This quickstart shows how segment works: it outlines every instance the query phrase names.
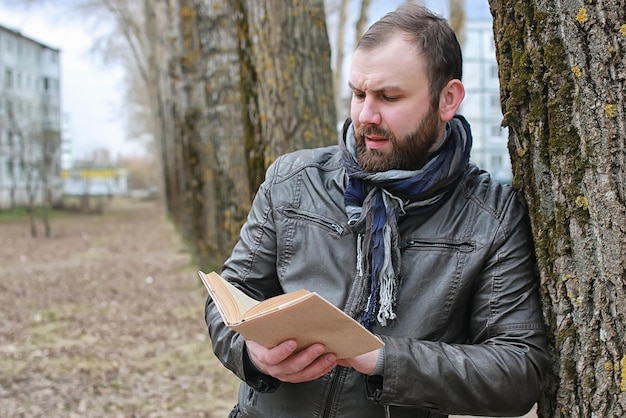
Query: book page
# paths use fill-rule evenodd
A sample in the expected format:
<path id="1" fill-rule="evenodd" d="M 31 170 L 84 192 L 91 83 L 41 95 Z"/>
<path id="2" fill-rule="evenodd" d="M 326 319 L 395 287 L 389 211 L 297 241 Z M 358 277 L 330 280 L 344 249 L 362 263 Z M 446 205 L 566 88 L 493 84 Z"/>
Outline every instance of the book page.
<path id="1" fill-rule="evenodd" d="M 264 314 L 290 305 L 297 302 L 308 295 L 311 295 L 309 291 L 305 289 L 275 296 L 260 302 L 246 311 L 243 319 L 248 320 L 254 318 L 255 316 Z"/>
<path id="2" fill-rule="evenodd" d="M 202 272 L 198 273 L 223 317 L 224 321 L 229 325 L 241 322 L 244 316 L 245 312 L 259 303 L 258 301 L 250 297 L 214 272 L 207 275 Z"/>

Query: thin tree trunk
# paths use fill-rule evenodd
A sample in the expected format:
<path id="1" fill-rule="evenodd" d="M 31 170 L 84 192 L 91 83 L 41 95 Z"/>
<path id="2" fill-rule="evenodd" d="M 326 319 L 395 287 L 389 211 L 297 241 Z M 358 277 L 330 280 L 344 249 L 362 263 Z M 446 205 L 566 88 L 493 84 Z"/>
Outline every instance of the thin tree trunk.
<path id="1" fill-rule="evenodd" d="M 336 101 L 335 101 L 337 112 L 337 120 L 344 116 L 342 91 L 343 89 L 343 66 L 345 55 L 345 30 L 347 22 L 348 8 L 350 4 L 350 0 L 341 0 L 340 9 L 337 25 L 337 32 L 335 44 L 335 66 L 333 78 L 333 89 Z"/>
<path id="2" fill-rule="evenodd" d="M 456 34 L 459 43 L 463 46 L 464 40 L 466 15 L 465 10 L 465 0 L 449 0 L 450 10 L 450 17 L 449 21 L 452 28 Z"/>
<path id="3" fill-rule="evenodd" d="M 359 17 L 357 21 L 355 29 L 356 29 L 355 36 L 355 45 L 356 45 L 366 30 L 369 17 L 369 12 L 371 0 L 361 0 L 360 8 Z"/>

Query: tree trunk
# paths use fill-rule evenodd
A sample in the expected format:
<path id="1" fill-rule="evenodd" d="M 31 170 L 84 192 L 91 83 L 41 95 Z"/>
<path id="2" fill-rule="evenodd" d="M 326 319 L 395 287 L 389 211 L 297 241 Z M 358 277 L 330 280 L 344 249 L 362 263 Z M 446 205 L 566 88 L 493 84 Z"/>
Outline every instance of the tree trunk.
<path id="1" fill-rule="evenodd" d="M 450 12 L 450 17 L 449 21 L 452 28 L 456 34 L 458 41 L 462 47 L 464 43 L 465 33 L 465 23 L 466 19 L 465 6 L 465 0 L 449 0 Z"/>
<path id="2" fill-rule="evenodd" d="M 278 2 L 274 0 L 244 0 L 248 25 L 251 62 L 256 71 L 257 83 L 249 105 L 258 105 L 258 118 L 265 159 L 262 171 L 278 156 L 291 150 L 337 143 L 336 118 L 330 61 L 330 50 L 326 27 L 323 0 L 312 0 L 304 2 L 296 0 Z"/>
<path id="3" fill-rule="evenodd" d="M 152 133 L 155 141 L 153 149 L 160 156 L 159 165 L 162 179 L 161 183 L 165 200 L 169 213 L 173 215 L 180 213 L 180 208 L 175 204 L 177 200 L 175 182 L 175 177 L 172 172 L 172 162 L 168 150 L 168 142 L 171 142 L 174 135 L 171 117 L 167 117 L 167 97 L 170 92 L 169 85 L 167 62 L 165 55 L 167 22 L 168 12 L 164 3 L 159 0 L 144 0 L 143 9 L 145 16 L 144 28 L 148 45 L 143 52 L 147 66 L 144 85 L 149 101 Z"/>
<path id="4" fill-rule="evenodd" d="M 200 265 L 218 267 L 231 250 L 249 208 L 251 195 L 248 182 L 241 180 L 247 177 L 242 117 L 237 32 L 235 21 L 236 5 L 222 0 L 207 1 L 191 0 L 179 0 L 174 9 L 176 41 L 170 51 L 170 68 L 174 69 L 172 80 L 173 121 L 176 126 L 177 159 L 174 164 L 179 179 L 181 215 L 177 222 L 196 251 Z"/>
<path id="5" fill-rule="evenodd" d="M 360 4 L 360 8 L 359 17 L 357 21 L 355 29 L 356 29 L 355 34 L 355 46 L 357 45 L 360 39 L 366 30 L 367 28 L 367 24 L 369 17 L 369 11 L 371 0 L 361 0 Z"/>
<path id="6" fill-rule="evenodd" d="M 626 414 L 626 125 L 625 99 L 626 87 L 626 8 L 623 0 L 611 2 L 532 0 L 517 1 L 489 0 L 494 20 L 494 32 L 499 63 L 504 124 L 510 128 L 509 146 L 514 170 L 514 184 L 527 204 L 532 222 L 537 257 L 541 275 L 544 310 L 553 356 L 553 373 L 539 406 L 539 417 L 617 417 Z"/>
<path id="7" fill-rule="evenodd" d="M 335 96 L 335 104 L 337 112 L 337 120 L 339 120 L 343 117 L 345 117 L 343 110 L 344 106 L 342 106 L 343 100 L 342 94 L 343 86 L 343 77 L 345 42 L 345 30 L 347 22 L 347 18 L 350 1 L 348 0 L 341 0 L 337 26 L 337 33 L 335 43 L 335 65 L 333 77 L 333 88 Z"/>

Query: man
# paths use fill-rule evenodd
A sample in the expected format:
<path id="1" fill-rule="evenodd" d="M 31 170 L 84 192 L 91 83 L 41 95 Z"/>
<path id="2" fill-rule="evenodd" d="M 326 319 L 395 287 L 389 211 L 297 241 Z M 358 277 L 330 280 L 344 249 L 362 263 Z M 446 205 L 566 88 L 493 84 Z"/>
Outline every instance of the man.
<path id="1" fill-rule="evenodd" d="M 291 339 L 269 349 L 247 340 L 225 327 L 212 301 L 207 301 L 206 318 L 216 356 L 243 381 L 232 417 L 438 417 L 450 414 L 485 415 L 521 415 L 528 411 L 539 396 L 548 358 L 538 293 L 538 285 L 528 221 L 512 189 L 500 185 L 470 162 L 471 134 L 467 121 L 456 112 L 465 94 L 461 79 L 462 60 L 459 44 L 446 21 L 417 5 L 405 5 L 374 23 L 356 47 L 349 81 L 353 94 L 350 119 L 346 122 L 339 146 L 294 152 L 278 159 L 269 169 L 231 256 L 221 275 L 258 300 L 303 288 L 317 292 L 361 322 L 385 342 L 384 348 L 353 358 L 339 360 L 317 343 L 295 353 L 296 343 Z"/>

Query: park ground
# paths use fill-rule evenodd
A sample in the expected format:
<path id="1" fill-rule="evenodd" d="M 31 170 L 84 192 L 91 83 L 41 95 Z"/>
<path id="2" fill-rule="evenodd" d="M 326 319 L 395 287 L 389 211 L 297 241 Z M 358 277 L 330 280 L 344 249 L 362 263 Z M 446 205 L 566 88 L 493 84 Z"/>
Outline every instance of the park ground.
<path id="1" fill-rule="evenodd" d="M 158 202 L 117 198 L 107 204 L 102 214 L 56 213 L 51 221 L 52 237 L 31 237 L 27 218 L 0 219 L 0 418 L 128 418 L 226 417 L 235 401 L 238 382 L 213 356 L 203 317 L 206 292 L 197 277 L 196 268 L 188 250 Z"/>
<path id="2" fill-rule="evenodd" d="M 102 215 L 58 213 L 51 219 L 52 237 L 31 237 L 27 219 L 0 219 L 0 417 L 50 418 L 97 417 L 226 417 L 235 401 L 236 380 L 213 356 L 203 317 L 206 292 L 199 281 L 192 259 L 161 205 L 154 201 L 135 201 L 116 198 L 108 204 Z"/>

